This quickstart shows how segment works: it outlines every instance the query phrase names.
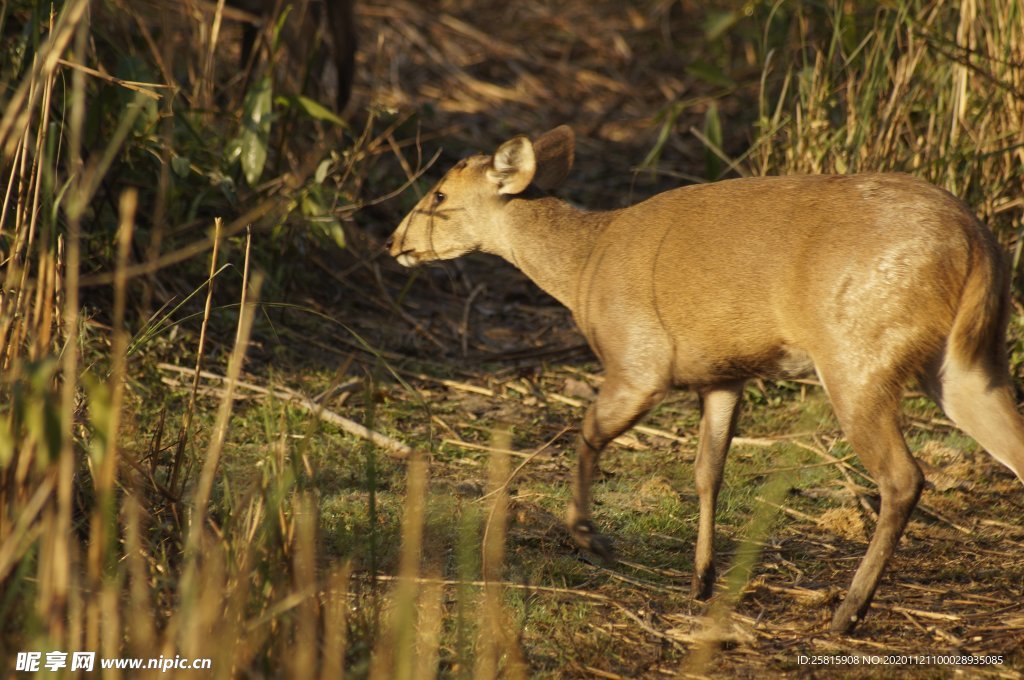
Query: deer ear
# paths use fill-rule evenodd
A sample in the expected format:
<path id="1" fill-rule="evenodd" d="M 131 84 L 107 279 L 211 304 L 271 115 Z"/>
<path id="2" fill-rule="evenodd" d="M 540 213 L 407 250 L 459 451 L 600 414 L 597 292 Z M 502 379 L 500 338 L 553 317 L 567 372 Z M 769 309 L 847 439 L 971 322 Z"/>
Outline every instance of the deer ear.
<path id="1" fill-rule="evenodd" d="M 499 194 L 518 194 L 525 190 L 533 179 L 537 168 L 533 145 L 525 136 L 518 136 L 501 145 L 495 153 L 492 160 L 491 166 L 487 171 L 487 177 L 497 186 Z"/>
<path id="2" fill-rule="evenodd" d="M 574 133 L 568 125 L 560 125 L 544 134 L 533 142 L 533 147 L 537 168 L 533 181 L 536 186 L 542 190 L 549 191 L 560 185 L 566 178 L 572 166 L 574 158 Z"/>

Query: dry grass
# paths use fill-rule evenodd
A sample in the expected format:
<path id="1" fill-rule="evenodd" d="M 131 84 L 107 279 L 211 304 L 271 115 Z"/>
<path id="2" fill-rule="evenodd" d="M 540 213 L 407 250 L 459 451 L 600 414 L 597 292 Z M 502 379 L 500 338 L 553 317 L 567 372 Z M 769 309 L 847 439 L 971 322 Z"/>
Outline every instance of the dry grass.
<path id="1" fill-rule="evenodd" d="M 873 525 L 873 485 L 855 464 L 812 386 L 758 386 L 723 498 L 723 594 L 707 608 L 687 596 L 695 505 L 688 462 L 695 448 L 693 402 L 675 397 L 611 450 L 598 518 L 616 533 L 624 562 L 610 571 L 579 558 L 561 525 L 571 424 L 601 380 L 566 313 L 509 268 L 476 259 L 409 275 L 381 258 L 379 243 L 424 183 L 423 171 L 516 134 L 570 122 L 580 137 L 578 167 L 564 193 L 592 207 L 615 207 L 680 181 L 743 174 L 897 169 L 918 173 L 964 196 L 1019 260 L 1024 208 L 1024 9 L 1019 2 L 704 3 L 651 0 L 640 3 L 362 2 L 356 108 L 343 131 L 328 115 L 297 105 L 295 76 L 237 69 L 237 40 L 245 17 L 211 3 L 67 1 L 50 16 L 21 1 L 0 4 L 0 28 L 13 47 L 0 58 L 0 167 L 2 171 L 0 339 L 0 655 L 6 673 L 19 650 L 93 650 L 106 657 L 211 657 L 216 677 L 616 677 L 805 675 L 796 654 L 1002 654 L 1005 664 L 968 672 L 1018 678 L 1024 665 L 1024 532 L 1020 487 L 919 401 L 909 400 L 908 430 L 932 482 L 859 636 L 839 639 L 821 632 Z M 267 158 L 259 171 L 230 159 L 231 140 L 246 128 Z M 277 96 L 271 128 L 249 128 L 257 88 L 270 81 Z M 17 62 L 14 34 L 39 37 L 22 45 L 33 60 Z M 850 676 L 886 676 L 890 669 L 844 668 Z M 1014 366 L 1021 362 L 1019 313 L 1014 317 Z"/>

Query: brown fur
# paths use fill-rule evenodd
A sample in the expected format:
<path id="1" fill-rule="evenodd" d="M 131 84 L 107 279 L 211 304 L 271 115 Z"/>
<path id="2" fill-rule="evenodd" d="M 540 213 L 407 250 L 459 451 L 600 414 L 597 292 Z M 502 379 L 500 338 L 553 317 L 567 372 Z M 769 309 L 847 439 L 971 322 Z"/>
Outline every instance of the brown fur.
<path id="1" fill-rule="evenodd" d="M 607 443 L 634 424 L 673 387 L 691 386 L 702 399 L 701 438 L 695 468 L 700 514 L 693 589 L 696 596 L 709 597 L 714 582 L 713 545 L 715 507 L 726 453 L 734 431 L 745 378 L 787 377 L 813 368 L 824 384 L 846 436 L 878 484 L 882 501 L 877 530 L 832 623 L 832 631 L 847 632 L 864 616 L 881 575 L 917 501 L 924 479 L 900 432 L 900 399 L 906 382 L 916 376 L 959 425 L 1024 480 L 1024 424 L 1014 407 L 1004 348 L 1008 308 L 1008 276 L 1002 252 L 992 235 L 955 196 L 906 174 L 745 178 L 674 189 L 627 208 L 608 212 L 580 211 L 557 199 L 520 193 L 538 177 L 546 187 L 565 176 L 572 162 L 572 132 L 562 126 L 532 143 L 523 136 L 504 143 L 492 157 L 478 155 L 453 168 L 403 221 L 390 241 L 390 252 L 406 266 L 480 250 L 503 256 L 568 307 L 606 369 L 606 383 L 584 418 L 569 526 L 578 544 L 610 559 L 611 542 L 595 530 L 590 518 L 590 489 L 599 454 Z"/>

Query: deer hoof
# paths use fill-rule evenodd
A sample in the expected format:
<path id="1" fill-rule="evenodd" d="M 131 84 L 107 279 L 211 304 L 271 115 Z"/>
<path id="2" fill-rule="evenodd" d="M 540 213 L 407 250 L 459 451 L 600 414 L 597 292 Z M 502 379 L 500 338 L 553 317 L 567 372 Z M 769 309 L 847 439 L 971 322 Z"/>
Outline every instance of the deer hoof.
<path id="1" fill-rule="evenodd" d="M 692 582 L 692 596 L 696 599 L 704 601 L 710 599 L 712 595 L 716 578 L 716 572 L 714 566 L 701 571 L 695 571 Z"/>
<path id="2" fill-rule="evenodd" d="M 836 612 L 832 620 L 830 627 L 830 632 L 836 634 L 849 635 L 862 618 L 859 614 L 850 613 L 844 602 Z"/>
<path id="3" fill-rule="evenodd" d="M 575 542 L 582 548 L 597 556 L 606 565 L 614 564 L 616 559 L 613 542 L 609 537 L 597 532 L 591 520 L 579 520 L 570 527 L 570 531 Z"/>

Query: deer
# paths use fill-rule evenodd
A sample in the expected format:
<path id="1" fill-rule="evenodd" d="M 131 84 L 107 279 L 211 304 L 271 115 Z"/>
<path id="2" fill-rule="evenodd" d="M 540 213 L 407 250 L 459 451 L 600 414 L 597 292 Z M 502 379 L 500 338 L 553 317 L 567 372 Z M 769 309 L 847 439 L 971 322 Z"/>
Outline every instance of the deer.
<path id="1" fill-rule="evenodd" d="M 587 212 L 548 194 L 565 180 L 574 162 L 575 136 L 568 126 L 559 126 L 535 139 L 520 134 L 500 145 L 492 155 L 475 155 L 457 162 L 402 220 L 384 247 L 406 268 L 479 251 L 503 257 L 569 310 L 604 369 L 605 379 L 581 423 L 567 527 L 576 545 L 605 560 L 614 561 L 612 541 L 596 529 L 591 516 L 592 485 L 603 448 L 634 425 L 673 388 L 692 388 L 700 398 L 701 416 L 694 476 L 699 508 L 692 592 L 701 601 L 711 597 L 716 576 L 714 561 L 715 512 L 727 452 L 736 429 L 744 385 L 750 379 L 787 379 L 816 373 L 850 446 L 876 482 L 880 499 L 875 532 L 830 625 L 830 632 L 848 635 L 866 614 L 881 577 L 919 499 L 925 479 L 901 432 L 901 401 L 908 383 L 914 379 L 956 425 L 1024 482 L 1024 421 L 1017 412 L 1005 343 L 1010 307 L 1008 262 L 996 238 L 956 196 L 923 180 L 899 173 L 749 177 L 673 188 L 627 208 Z"/>

